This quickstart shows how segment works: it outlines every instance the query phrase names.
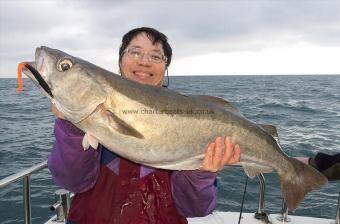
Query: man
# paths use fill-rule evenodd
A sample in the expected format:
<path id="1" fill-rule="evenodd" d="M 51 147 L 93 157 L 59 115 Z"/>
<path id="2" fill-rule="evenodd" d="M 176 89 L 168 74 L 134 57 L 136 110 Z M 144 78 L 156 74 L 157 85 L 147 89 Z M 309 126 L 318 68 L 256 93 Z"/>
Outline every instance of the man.
<path id="1" fill-rule="evenodd" d="M 204 216 L 212 212 L 216 205 L 216 172 L 222 169 L 227 164 L 232 164 L 238 162 L 240 158 L 240 147 L 232 143 L 229 137 L 217 137 L 214 142 L 209 143 L 205 153 L 204 161 L 200 170 L 188 171 L 171 171 L 155 169 L 134 163 L 118 156 L 101 145 L 96 149 L 83 150 L 82 141 L 84 134 L 71 123 L 63 119 L 63 115 L 52 105 L 52 111 L 58 118 L 55 123 L 55 134 L 56 140 L 48 160 L 48 165 L 55 182 L 62 187 L 76 193 L 72 201 L 67 223 L 71 224 L 88 223 L 94 224 L 99 223 L 179 223 L 187 223 L 185 217 Z M 119 52 L 119 63 L 121 75 L 125 78 L 144 84 L 162 87 L 165 72 L 171 61 L 172 51 L 165 35 L 154 29 L 142 27 L 130 31 L 124 35 Z"/>

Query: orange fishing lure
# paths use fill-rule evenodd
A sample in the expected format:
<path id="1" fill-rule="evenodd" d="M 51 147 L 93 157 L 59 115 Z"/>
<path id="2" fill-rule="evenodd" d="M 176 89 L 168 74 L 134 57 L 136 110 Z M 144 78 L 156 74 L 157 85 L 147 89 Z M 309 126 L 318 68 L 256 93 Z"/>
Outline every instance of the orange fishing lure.
<path id="1" fill-rule="evenodd" d="M 22 72 L 23 68 L 27 65 L 27 62 L 22 62 L 18 64 L 17 73 L 18 82 L 18 86 L 16 90 L 18 92 L 23 91 L 23 83 Z"/>
<path id="2" fill-rule="evenodd" d="M 25 66 L 29 63 L 27 62 L 22 62 L 18 64 L 17 72 L 18 82 L 17 92 L 23 91 L 23 82 L 22 71 L 24 67 L 27 67 Z"/>

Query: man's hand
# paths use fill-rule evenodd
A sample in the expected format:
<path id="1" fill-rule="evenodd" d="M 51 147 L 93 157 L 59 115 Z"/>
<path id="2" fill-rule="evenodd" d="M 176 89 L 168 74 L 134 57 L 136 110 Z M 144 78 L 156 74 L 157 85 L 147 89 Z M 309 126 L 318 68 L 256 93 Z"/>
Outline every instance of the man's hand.
<path id="1" fill-rule="evenodd" d="M 224 137 L 226 138 L 218 137 L 217 137 L 214 142 L 211 142 L 208 146 L 205 152 L 205 155 L 202 168 L 199 169 L 201 170 L 215 172 L 219 171 L 223 169 L 225 165 L 230 165 L 239 162 L 241 152 L 240 147 L 237 143 L 235 146 L 232 142 L 230 137 Z"/>
<path id="2" fill-rule="evenodd" d="M 51 110 L 53 114 L 57 117 L 61 119 L 64 119 L 65 121 L 65 118 L 63 114 L 58 110 L 54 104 L 51 104 Z"/>

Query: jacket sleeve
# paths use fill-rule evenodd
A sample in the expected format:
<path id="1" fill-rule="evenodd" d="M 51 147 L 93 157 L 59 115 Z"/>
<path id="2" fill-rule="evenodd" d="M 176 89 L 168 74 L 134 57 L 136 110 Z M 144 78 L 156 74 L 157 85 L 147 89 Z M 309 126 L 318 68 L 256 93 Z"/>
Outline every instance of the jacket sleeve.
<path id="1" fill-rule="evenodd" d="M 171 176 L 171 183 L 173 198 L 179 213 L 186 217 L 198 217 L 205 216 L 209 214 L 214 210 L 216 206 L 217 196 L 217 173 L 210 172 L 204 171 L 192 170 L 194 171 L 174 171 Z"/>
<path id="2" fill-rule="evenodd" d="M 82 144 L 84 133 L 68 121 L 60 119 L 56 119 L 54 128 L 55 140 L 52 151 L 48 158 L 48 166 L 52 175 L 54 182 L 61 187 L 73 192 L 78 193 L 86 191 L 92 188 L 96 182 L 99 173 L 101 152 L 100 147 L 96 150 L 90 147 L 87 151 L 84 151 Z"/>
<path id="3" fill-rule="evenodd" d="M 324 153 L 319 152 L 314 158 L 310 158 L 309 163 L 312 166 L 324 174 L 330 182 L 331 181 L 340 180 L 340 153 L 337 153 L 333 155 L 329 155 Z"/>

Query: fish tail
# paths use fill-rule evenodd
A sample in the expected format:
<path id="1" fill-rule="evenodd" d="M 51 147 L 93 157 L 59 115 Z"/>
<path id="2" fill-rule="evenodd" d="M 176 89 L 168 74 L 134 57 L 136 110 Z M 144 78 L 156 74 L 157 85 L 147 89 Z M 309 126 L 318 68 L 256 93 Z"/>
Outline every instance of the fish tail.
<path id="1" fill-rule="evenodd" d="M 315 189 L 319 188 L 328 182 L 327 178 L 321 173 L 314 168 L 294 158 L 289 158 L 289 161 L 294 169 L 292 173 L 296 175 L 286 175 L 292 172 L 286 172 L 280 175 L 281 188 L 283 193 L 283 196 L 289 210 L 291 211 L 296 209 L 301 201 L 303 200 L 306 194 Z"/>

